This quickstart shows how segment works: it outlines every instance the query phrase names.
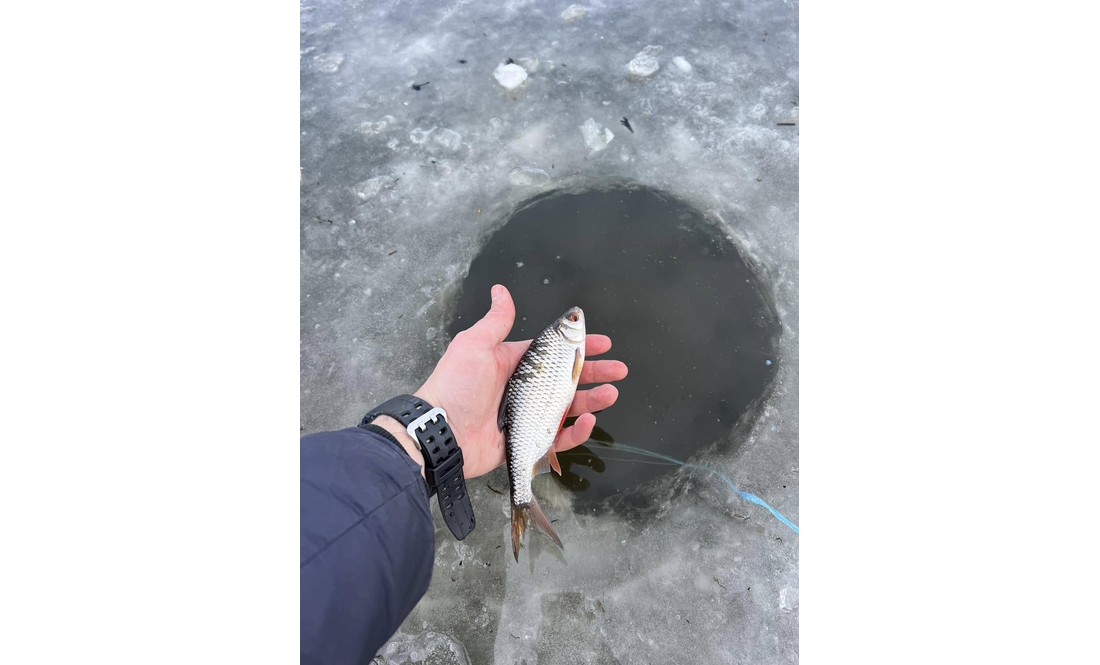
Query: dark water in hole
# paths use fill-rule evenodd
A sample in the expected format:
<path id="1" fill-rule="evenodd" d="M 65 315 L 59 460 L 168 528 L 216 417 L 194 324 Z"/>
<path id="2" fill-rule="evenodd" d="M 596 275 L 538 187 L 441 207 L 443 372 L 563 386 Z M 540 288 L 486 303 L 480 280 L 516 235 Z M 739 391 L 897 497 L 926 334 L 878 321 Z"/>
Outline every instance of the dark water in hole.
<path id="1" fill-rule="evenodd" d="M 778 366 L 775 348 L 780 329 L 772 308 L 767 306 L 761 285 L 730 240 L 696 210 L 666 194 L 643 188 L 616 188 L 567 193 L 555 191 L 526 202 L 491 239 L 473 262 L 448 331 L 452 337 L 478 320 L 488 310 L 490 286 L 498 282 L 510 287 L 518 313 L 509 340 L 530 339 L 573 304 L 585 310 L 588 332 L 610 335 L 614 348 L 600 358 L 620 359 L 629 366 L 629 377 L 616 384 L 621 392 L 616 405 L 598 414 L 593 440 L 612 440 L 687 460 L 696 450 L 728 435 L 735 421 L 764 390 Z M 559 455 L 563 473 L 560 483 L 577 494 L 577 509 L 594 509 L 605 499 L 677 468 L 591 443 Z"/>

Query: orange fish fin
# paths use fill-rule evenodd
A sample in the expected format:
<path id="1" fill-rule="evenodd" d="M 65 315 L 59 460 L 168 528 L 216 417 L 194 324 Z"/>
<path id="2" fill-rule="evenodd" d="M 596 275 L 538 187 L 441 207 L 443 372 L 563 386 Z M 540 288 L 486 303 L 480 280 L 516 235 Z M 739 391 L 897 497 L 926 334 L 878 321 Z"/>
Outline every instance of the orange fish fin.
<path id="1" fill-rule="evenodd" d="M 564 551 L 564 547 L 559 538 L 555 532 L 533 496 L 528 507 L 531 519 L 537 527 L 553 540 L 556 545 Z"/>
<path id="2" fill-rule="evenodd" d="M 532 468 L 532 477 L 547 473 L 552 469 L 560 476 L 561 472 L 560 464 L 552 447 L 539 459 Z"/>
<path id="3" fill-rule="evenodd" d="M 572 374 L 572 380 L 574 385 L 577 385 L 581 372 L 584 360 L 584 351 L 579 345 L 576 350 Z"/>
<path id="4" fill-rule="evenodd" d="M 548 461 L 551 468 L 561 477 L 562 474 L 560 463 L 557 458 L 553 446 L 551 446 L 546 455 Z"/>
<path id="5" fill-rule="evenodd" d="M 511 533 L 514 556 L 518 564 L 518 551 L 520 548 L 520 539 L 527 527 L 530 513 L 529 512 L 528 506 L 518 506 L 511 504 Z"/>

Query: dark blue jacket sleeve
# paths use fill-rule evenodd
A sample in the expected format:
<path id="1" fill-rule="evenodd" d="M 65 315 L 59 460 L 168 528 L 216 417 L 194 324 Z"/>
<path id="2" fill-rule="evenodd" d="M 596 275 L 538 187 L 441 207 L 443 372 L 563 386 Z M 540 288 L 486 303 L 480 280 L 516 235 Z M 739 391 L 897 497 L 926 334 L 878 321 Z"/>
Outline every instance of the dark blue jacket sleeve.
<path id="1" fill-rule="evenodd" d="M 427 487 L 416 463 L 401 449 L 379 435 L 358 427 L 306 436 L 300 439 L 300 563 L 301 663 L 367 663 L 396 631 L 429 587 L 434 557 L 434 526 L 428 499 Z"/>

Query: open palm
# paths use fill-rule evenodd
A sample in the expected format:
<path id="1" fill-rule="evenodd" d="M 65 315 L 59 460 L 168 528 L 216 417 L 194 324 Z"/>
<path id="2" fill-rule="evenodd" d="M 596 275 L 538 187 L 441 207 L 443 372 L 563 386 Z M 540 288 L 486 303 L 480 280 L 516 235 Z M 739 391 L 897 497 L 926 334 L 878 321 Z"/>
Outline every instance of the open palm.
<path id="1" fill-rule="evenodd" d="M 487 315 L 470 328 L 456 335 L 429 378 L 415 394 L 433 405 L 443 408 L 463 454 L 464 476 L 470 478 L 485 474 L 504 463 L 504 437 L 497 425 L 498 410 L 506 384 L 531 341 L 504 342 L 515 320 L 515 306 L 508 290 L 501 284 L 492 288 L 492 306 Z M 584 443 L 590 436 L 597 418 L 592 413 L 612 406 L 618 398 L 618 389 L 606 384 L 590 389 L 577 391 L 567 416 L 579 416 L 574 424 L 559 433 L 554 444 L 555 451 L 564 451 Z M 585 360 L 579 381 L 581 385 L 621 380 L 628 374 L 626 364 L 614 360 L 588 361 L 589 357 L 605 353 L 611 348 L 611 339 L 603 335 L 587 334 Z"/>

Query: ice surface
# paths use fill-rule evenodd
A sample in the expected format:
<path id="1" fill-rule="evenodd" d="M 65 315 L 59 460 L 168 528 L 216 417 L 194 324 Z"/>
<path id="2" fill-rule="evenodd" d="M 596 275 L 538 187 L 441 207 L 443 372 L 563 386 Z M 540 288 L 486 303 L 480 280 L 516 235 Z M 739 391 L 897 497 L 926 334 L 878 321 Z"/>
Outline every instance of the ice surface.
<path id="1" fill-rule="evenodd" d="M 600 125 L 593 118 L 589 118 L 583 124 L 580 129 L 585 144 L 591 152 L 598 152 L 604 150 L 614 138 L 613 132 L 609 129 Z"/>
<path id="2" fill-rule="evenodd" d="M 623 181 L 664 189 L 693 204 L 742 247 L 772 291 L 781 325 L 777 379 L 759 407 L 759 416 L 697 456 L 798 523 L 798 127 L 776 125 L 798 116 L 798 3 L 681 3 L 673 10 L 617 0 L 594 4 L 581 20 L 563 21 L 562 8 L 515 0 L 474 4 L 426 1 L 419 3 L 322 3 L 301 13 L 301 434 L 351 426 L 370 408 L 394 395 L 419 388 L 448 342 L 445 332 L 462 278 L 484 242 L 518 203 L 550 187 L 574 188 Z M 565 545 L 565 553 L 534 533 L 516 565 L 506 542 L 506 498 L 487 488 L 508 491 L 503 469 L 469 482 L 479 527 L 459 544 L 437 516 L 436 559 L 431 588 L 401 630 L 406 636 L 431 631 L 453 637 L 475 663 L 595 662 L 792 663 L 798 660 L 798 538 L 760 507 L 744 503 L 710 474 L 683 469 L 641 490 L 660 507 L 651 514 L 574 514 L 571 499 L 547 475 L 536 479 L 535 493 Z M 624 63 L 649 43 L 691 63 L 691 77 L 675 61 L 642 79 L 627 70 Z M 626 116 L 638 132 L 615 131 L 615 140 L 594 158 L 579 129 L 589 118 L 606 130 Z M 492 74 L 508 58 L 539 60 L 538 70 L 510 92 Z M 541 169 L 552 182 L 517 186 L 515 168 Z M 599 312 L 586 312 L 598 333 Z M 417 92 L 409 81 L 432 83 Z"/>
<path id="3" fill-rule="evenodd" d="M 469 665 L 470 661 L 462 644 L 456 640 L 447 635 L 431 631 L 425 631 L 417 635 L 407 635 L 399 631 L 374 659 L 373 665 L 404 665 L 412 663 L 424 663 L 424 665 Z"/>
<path id="4" fill-rule="evenodd" d="M 512 90 L 518 87 L 526 81 L 528 77 L 527 71 L 521 66 L 514 63 L 504 64 L 497 67 L 494 72 L 494 77 L 503 88 Z"/>
<path id="5" fill-rule="evenodd" d="M 568 7 L 562 12 L 561 17 L 565 22 L 571 22 L 584 17 L 587 12 L 586 8 L 578 4 L 573 4 Z"/>
<path id="6" fill-rule="evenodd" d="M 644 78 L 649 77 L 656 73 L 659 69 L 659 65 L 657 55 L 661 53 L 662 47 L 658 45 L 649 45 L 635 56 L 627 65 L 627 69 L 632 76 Z"/>
<path id="7" fill-rule="evenodd" d="M 512 184 L 519 186 L 539 186 L 548 184 L 551 180 L 550 175 L 541 169 L 529 167 L 515 167 L 509 174 L 509 179 Z"/>

